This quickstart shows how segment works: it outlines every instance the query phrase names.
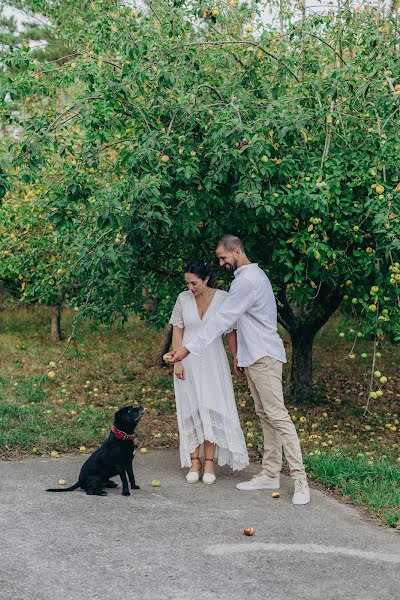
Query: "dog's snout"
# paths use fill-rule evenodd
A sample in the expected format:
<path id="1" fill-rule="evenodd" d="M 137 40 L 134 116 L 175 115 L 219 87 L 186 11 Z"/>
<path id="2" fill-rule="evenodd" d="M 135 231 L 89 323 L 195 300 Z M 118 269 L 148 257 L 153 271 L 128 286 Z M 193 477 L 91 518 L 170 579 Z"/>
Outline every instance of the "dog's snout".
<path id="1" fill-rule="evenodd" d="M 145 411 L 144 407 L 140 406 L 136 406 L 138 407 L 131 407 L 129 411 L 129 414 L 138 419 L 142 417 Z"/>

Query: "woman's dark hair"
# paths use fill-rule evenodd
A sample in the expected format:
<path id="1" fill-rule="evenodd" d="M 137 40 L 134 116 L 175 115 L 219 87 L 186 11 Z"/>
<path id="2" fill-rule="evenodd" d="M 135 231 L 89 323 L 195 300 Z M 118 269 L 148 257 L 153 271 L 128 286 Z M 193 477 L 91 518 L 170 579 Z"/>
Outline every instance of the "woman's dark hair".
<path id="1" fill-rule="evenodd" d="M 201 259 L 193 259 L 184 267 L 184 273 L 192 273 L 204 281 L 208 277 L 209 279 L 207 283 L 207 287 L 213 287 L 213 283 L 212 270 L 210 265 Z"/>

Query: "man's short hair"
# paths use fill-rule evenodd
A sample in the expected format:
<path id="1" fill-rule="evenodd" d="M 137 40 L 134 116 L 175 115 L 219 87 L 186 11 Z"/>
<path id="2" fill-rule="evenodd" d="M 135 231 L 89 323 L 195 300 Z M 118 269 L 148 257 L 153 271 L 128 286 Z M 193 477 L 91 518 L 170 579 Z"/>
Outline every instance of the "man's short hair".
<path id="1" fill-rule="evenodd" d="M 228 234 L 224 236 L 219 240 L 217 247 L 221 246 L 226 250 L 230 252 L 234 252 L 234 249 L 239 248 L 243 253 L 244 251 L 244 246 L 242 241 L 239 237 L 229 234 Z"/>

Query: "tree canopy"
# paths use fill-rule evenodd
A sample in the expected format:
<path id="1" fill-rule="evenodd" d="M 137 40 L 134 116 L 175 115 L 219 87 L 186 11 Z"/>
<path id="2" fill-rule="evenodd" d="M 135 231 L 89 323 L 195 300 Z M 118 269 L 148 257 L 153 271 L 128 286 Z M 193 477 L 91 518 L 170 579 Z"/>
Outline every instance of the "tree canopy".
<path id="1" fill-rule="evenodd" d="M 137 10 L 120 2 L 101 0 L 72 8 L 77 3 L 61 2 L 66 20 L 55 23 L 59 3 L 29 3 L 51 18 L 66 50 L 62 57 L 39 59 L 25 44 L 8 52 L 5 63 L 10 75 L 5 89 L 15 105 L 28 104 L 30 110 L 12 117 L 20 135 L 10 146 L 8 176 L 41 191 L 37 200 L 48 229 L 67 241 L 63 262 L 46 271 L 56 287 L 68 278 L 76 283 L 69 291 L 71 304 L 85 307 L 85 314 L 108 321 L 135 310 L 160 326 L 166 323 L 176 295 L 182 288 L 182 264 L 195 255 L 211 260 L 217 239 L 227 232 L 242 236 L 250 258 L 259 263 L 271 279 L 278 301 L 279 320 L 292 336 L 295 372 L 303 372 L 309 384 L 313 336 L 343 302 L 350 314 L 361 319 L 363 334 L 379 341 L 400 339 L 399 263 L 400 199 L 400 82 L 396 19 L 375 9 L 341 11 L 292 20 L 289 13 L 279 30 L 262 22 L 257 4 L 178 2 L 156 0 Z M 5 235 L 1 249 L 9 265 L 13 259 Z M 6 197 L 2 210 L 16 214 Z M 304 397 L 306 387 L 299 386 L 296 397 Z M 28 282 L 23 291 L 29 297 Z"/>

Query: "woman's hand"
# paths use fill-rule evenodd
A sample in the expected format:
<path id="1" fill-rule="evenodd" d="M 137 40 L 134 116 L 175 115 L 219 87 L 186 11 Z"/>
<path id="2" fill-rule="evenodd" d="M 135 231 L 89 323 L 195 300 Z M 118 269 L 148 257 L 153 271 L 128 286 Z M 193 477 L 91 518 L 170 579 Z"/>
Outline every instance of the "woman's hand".
<path id="1" fill-rule="evenodd" d="M 172 357 L 168 362 L 170 363 L 168 364 L 174 364 L 181 361 L 189 355 L 189 351 L 185 346 L 181 346 L 169 353 L 173 356 Z"/>
<path id="2" fill-rule="evenodd" d="M 184 368 L 181 362 L 178 362 L 174 364 L 174 372 L 175 374 L 178 379 L 183 380 L 185 379 L 185 375 Z"/>

